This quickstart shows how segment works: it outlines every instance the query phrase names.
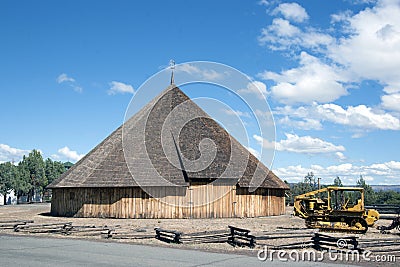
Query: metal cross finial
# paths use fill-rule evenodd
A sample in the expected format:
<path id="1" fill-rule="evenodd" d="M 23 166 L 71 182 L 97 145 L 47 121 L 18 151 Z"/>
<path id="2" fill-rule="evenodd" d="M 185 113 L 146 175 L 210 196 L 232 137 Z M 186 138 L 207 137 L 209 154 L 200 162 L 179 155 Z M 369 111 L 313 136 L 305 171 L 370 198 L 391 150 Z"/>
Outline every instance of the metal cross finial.
<path id="1" fill-rule="evenodd" d="M 170 84 L 173 85 L 174 83 L 174 73 L 175 65 L 175 61 L 171 59 L 169 63 L 171 71 L 172 71 L 171 74 L 171 79 Z"/>
<path id="2" fill-rule="evenodd" d="M 175 68 L 175 62 L 172 58 L 169 62 L 169 64 L 172 70 L 173 69 Z"/>

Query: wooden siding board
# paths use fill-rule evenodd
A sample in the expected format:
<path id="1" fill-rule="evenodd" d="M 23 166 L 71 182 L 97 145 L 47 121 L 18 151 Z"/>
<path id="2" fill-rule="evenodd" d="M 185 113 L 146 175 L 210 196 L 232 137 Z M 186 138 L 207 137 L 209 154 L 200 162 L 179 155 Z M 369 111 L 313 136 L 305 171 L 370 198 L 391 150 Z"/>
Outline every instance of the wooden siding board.
<path id="1" fill-rule="evenodd" d="M 162 188 L 161 195 L 165 196 L 160 200 L 151 197 L 141 189 L 137 187 L 125 188 L 75 188 L 54 188 L 52 201 L 51 213 L 56 216 L 95 217 L 126 218 L 206 218 L 249 217 L 268 216 L 284 214 L 285 206 L 285 202 L 284 193 L 276 189 L 271 189 L 259 188 L 254 193 L 249 193 L 247 188 L 216 186 L 209 184 L 207 185 L 197 185 L 191 186 L 190 190 L 186 189 L 186 193 L 182 194 L 182 188 Z M 223 191 L 228 193 L 212 202 L 209 201 L 215 196 L 221 195 Z"/>

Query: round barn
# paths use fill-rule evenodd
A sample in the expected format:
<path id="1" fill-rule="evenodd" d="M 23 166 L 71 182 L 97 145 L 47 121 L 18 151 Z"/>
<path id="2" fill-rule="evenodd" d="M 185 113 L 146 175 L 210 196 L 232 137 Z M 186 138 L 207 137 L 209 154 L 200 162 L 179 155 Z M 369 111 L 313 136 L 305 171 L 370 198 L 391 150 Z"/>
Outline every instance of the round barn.
<path id="1" fill-rule="evenodd" d="M 170 86 L 117 129 L 58 179 L 48 186 L 52 190 L 51 215 L 59 216 L 117 218 L 213 218 L 270 216 L 285 214 L 285 192 L 287 185 L 283 182 L 177 87 L 172 83 Z M 256 189 L 251 187 L 251 181 L 255 178 L 260 181 Z M 203 169 L 198 166 L 206 162 L 207 166 Z M 185 122 L 181 127 L 177 127 L 183 118 Z M 213 159 L 206 158 L 211 152 Z"/>

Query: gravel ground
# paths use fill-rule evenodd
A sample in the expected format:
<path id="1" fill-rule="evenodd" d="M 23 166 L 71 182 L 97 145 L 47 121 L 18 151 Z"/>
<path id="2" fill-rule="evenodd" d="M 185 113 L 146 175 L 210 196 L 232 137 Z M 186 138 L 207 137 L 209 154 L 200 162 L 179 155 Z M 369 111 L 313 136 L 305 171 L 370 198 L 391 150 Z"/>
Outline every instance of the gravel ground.
<path id="1" fill-rule="evenodd" d="M 228 225 L 251 230 L 251 234 L 258 236 L 269 235 L 277 235 L 283 232 L 288 231 L 293 232 L 289 237 L 294 237 L 297 231 L 303 233 L 307 232 L 310 236 L 306 237 L 292 238 L 282 238 L 259 241 L 258 244 L 266 245 L 270 247 L 299 242 L 304 242 L 309 241 L 312 234 L 318 230 L 305 229 L 303 220 L 297 217 L 291 216 L 292 207 L 288 207 L 285 215 L 259 218 L 237 218 L 215 219 L 115 219 L 93 218 L 77 218 L 55 217 L 49 216 L 50 204 L 44 203 L 42 204 L 32 204 L 8 206 L 0 206 L 0 221 L 13 220 L 33 220 L 35 224 L 66 222 L 72 222 L 73 225 L 93 225 L 97 227 L 103 226 L 107 226 L 121 232 L 130 232 L 139 234 L 150 235 L 155 234 L 154 227 L 160 227 L 164 229 L 180 231 L 186 234 L 198 232 L 224 230 L 228 233 Z M 177 247 L 187 249 L 197 249 L 209 251 L 240 253 L 255 255 L 259 249 L 264 247 L 260 245 L 254 249 L 233 247 L 227 243 L 217 244 L 169 244 L 152 238 L 150 239 L 134 240 L 124 239 L 112 242 L 126 242 L 158 246 Z M 400 242 L 399 236 L 394 229 L 392 232 L 397 234 L 385 235 L 381 234 L 376 228 L 370 228 L 367 233 L 363 235 L 343 233 L 326 233 L 326 234 L 339 237 L 348 236 L 358 236 L 360 241 L 364 239 L 371 239 L 398 238 Z M 37 236 L 65 238 L 73 238 L 101 240 L 102 239 L 99 235 L 95 236 L 72 235 L 66 236 L 59 234 L 34 234 Z M 362 265 L 373 266 L 397 266 L 396 263 L 361 262 Z M 29 235 L 26 233 L 16 233 L 11 230 L 0 229 L 0 234 L 6 234 Z M 376 225 L 389 225 L 391 221 L 385 220 L 379 220 Z M 395 253 L 390 252 L 390 256 Z M 399 257 L 396 261 L 400 261 Z"/>

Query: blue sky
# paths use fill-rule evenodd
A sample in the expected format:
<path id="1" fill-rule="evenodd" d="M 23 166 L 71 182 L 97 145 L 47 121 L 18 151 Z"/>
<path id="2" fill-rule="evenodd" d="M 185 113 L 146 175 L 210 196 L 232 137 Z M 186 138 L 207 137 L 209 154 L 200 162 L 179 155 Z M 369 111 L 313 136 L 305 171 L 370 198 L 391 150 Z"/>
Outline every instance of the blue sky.
<path id="1" fill-rule="evenodd" d="M 400 128 L 400 22 L 400 1 L 390 0 L 372 1 L 184 1 L 11 1 L 0 1 L 0 76 L 1 102 L 0 161 L 19 161 L 24 153 L 35 148 L 54 159 L 75 161 L 88 152 L 123 122 L 125 112 L 133 95 L 146 80 L 159 71 L 167 67 L 171 57 L 178 63 L 200 60 L 218 62 L 231 66 L 252 77 L 270 105 L 276 124 L 275 157 L 271 168 L 283 179 L 294 182 L 299 181 L 311 170 L 327 184 L 339 175 L 346 184 L 354 184 L 360 174 L 371 184 L 400 184 L 399 134 Z M 274 140 L 264 140 L 249 127 L 249 147 L 256 151 Z M 190 97 L 207 96 L 223 99 L 225 95 L 217 93 L 211 87 L 203 92 L 182 88 Z M 247 111 L 237 106 L 236 115 Z M 241 116 L 244 121 L 250 117 Z"/>

